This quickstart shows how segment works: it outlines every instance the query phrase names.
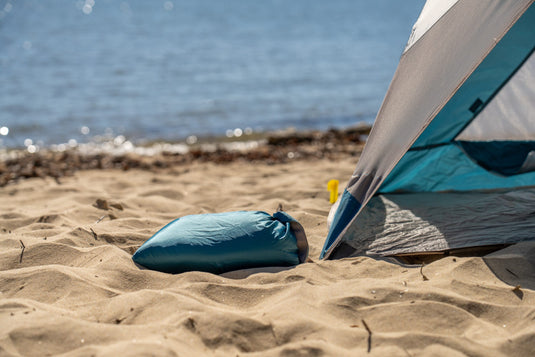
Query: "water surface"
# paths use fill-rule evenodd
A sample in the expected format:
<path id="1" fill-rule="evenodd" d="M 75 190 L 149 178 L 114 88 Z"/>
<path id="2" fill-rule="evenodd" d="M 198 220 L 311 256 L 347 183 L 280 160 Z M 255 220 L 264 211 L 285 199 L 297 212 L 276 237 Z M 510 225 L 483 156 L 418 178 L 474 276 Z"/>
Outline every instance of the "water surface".
<path id="1" fill-rule="evenodd" d="M 0 0 L 0 138 L 4 147 L 20 147 L 31 143 L 42 146 L 67 142 L 72 139 L 82 142 L 104 135 L 112 137 L 123 135 L 133 142 L 152 140 L 177 141 L 190 136 L 223 135 L 239 127 L 238 134 L 248 130 L 274 130 L 294 127 L 300 130 L 350 126 L 360 121 L 372 122 L 383 98 L 413 24 L 424 0 L 291 0 L 176 0 L 172 1 L 58 0 Z"/>

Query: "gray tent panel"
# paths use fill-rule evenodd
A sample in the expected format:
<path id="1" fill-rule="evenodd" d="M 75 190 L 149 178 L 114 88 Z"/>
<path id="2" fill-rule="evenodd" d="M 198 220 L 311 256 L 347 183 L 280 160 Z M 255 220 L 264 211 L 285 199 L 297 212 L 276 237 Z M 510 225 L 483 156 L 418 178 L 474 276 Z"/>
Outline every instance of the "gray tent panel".
<path id="1" fill-rule="evenodd" d="M 535 189 L 525 189 L 512 191 L 485 193 L 480 192 L 458 193 L 433 193 L 387 194 L 373 197 L 361 214 L 357 218 L 355 224 L 351 225 L 344 241 L 330 256 L 334 259 L 346 256 L 368 255 L 373 256 L 385 256 L 421 252 L 432 252 L 470 247 L 508 244 L 535 239 Z"/>

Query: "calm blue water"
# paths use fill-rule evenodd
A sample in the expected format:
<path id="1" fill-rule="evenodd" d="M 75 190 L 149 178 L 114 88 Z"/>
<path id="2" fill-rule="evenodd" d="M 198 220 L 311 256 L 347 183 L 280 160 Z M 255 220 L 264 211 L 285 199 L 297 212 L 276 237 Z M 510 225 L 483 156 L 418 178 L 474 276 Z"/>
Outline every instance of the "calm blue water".
<path id="1" fill-rule="evenodd" d="M 190 135 L 224 135 L 228 129 L 276 130 L 293 126 L 298 129 L 322 129 L 348 126 L 360 121 L 373 121 L 415 20 L 423 4 L 423 0 L 152 0 L 80 0 L 0 0 L 0 138 L 4 147 L 22 147 L 26 138 L 42 146 L 66 142 L 71 139 L 85 142 L 98 135 L 123 135 L 133 141 L 150 140 L 180 140 Z"/>

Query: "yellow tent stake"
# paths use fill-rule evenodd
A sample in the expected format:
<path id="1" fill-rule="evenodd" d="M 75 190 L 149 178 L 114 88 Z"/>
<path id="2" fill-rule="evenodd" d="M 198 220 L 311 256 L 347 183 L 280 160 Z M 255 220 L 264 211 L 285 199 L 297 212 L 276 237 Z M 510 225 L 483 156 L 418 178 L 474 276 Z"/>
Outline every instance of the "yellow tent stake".
<path id="1" fill-rule="evenodd" d="M 327 190 L 330 191 L 330 203 L 333 204 L 337 201 L 338 195 L 338 193 L 339 181 L 334 179 L 332 180 L 330 180 L 327 185 Z"/>

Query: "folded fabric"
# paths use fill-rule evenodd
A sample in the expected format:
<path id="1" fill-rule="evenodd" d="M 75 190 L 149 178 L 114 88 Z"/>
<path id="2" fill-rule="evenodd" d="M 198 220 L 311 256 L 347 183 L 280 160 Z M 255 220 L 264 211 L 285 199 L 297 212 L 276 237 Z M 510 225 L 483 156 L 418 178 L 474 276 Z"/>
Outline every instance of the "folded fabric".
<path id="1" fill-rule="evenodd" d="M 305 262 L 308 255 L 308 245 L 305 233 L 301 225 L 286 212 L 277 212 L 272 216 L 264 212 L 256 211 L 240 211 L 234 212 L 185 216 L 169 223 L 144 243 L 135 253 L 132 258 L 134 262 L 149 269 L 170 273 L 180 273 L 188 271 L 200 271 L 219 273 L 240 269 L 269 266 L 290 266 Z"/>

